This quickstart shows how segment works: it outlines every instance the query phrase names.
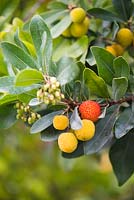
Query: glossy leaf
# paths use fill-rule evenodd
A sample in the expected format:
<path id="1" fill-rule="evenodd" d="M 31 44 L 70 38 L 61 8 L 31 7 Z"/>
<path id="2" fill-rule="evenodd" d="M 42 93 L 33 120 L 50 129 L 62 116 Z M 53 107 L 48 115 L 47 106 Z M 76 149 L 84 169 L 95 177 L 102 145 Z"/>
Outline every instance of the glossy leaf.
<path id="1" fill-rule="evenodd" d="M 78 111 L 78 107 L 75 107 L 75 108 L 70 118 L 70 123 L 71 129 L 76 130 L 80 129 L 82 126 L 82 122 L 79 115 Z"/>
<path id="2" fill-rule="evenodd" d="M 114 78 L 112 82 L 112 96 L 113 100 L 117 101 L 118 100 L 124 96 L 127 90 L 128 86 L 128 82 L 127 78 L 123 77 L 119 77 L 121 78 Z"/>
<path id="3" fill-rule="evenodd" d="M 99 120 L 96 125 L 96 129 L 94 137 L 91 140 L 84 142 L 84 150 L 85 154 L 92 154 L 97 152 L 101 150 L 104 146 L 111 138 L 113 134 L 112 129 L 113 129 L 116 118 L 118 111 L 118 106 L 113 106 L 109 108 L 108 107 L 105 118 Z"/>
<path id="4" fill-rule="evenodd" d="M 59 135 L 64 131 L 59 131 L 53 128 L 55 127 L 51 126 L 49 127 L 43 131 L 41 133 L 41 140 L 47 142 L 51 142 L 57 140 Z"/>
<path id="5" fill-rule="evenodd" d="M 115 77 L 118 77 L 116 78 L 120 77 L 124 77 L 129 78 L 130 72 L 130 67 L 127 62 L 124 58 L 120 56 L 120 57 L 115 58 L 113 63 L 113 67 L 115 72 Z"/>
<path id="6" fill-rule="evenodd" d="M 30 30 L 32 37 L 33 41 L 37 54 L 38 58 L 39 66 L 42 67 L 42 68 L 44 72 L 46 71 L 48 72 L 49 65 L 51 61 L 52 51 L 52 38 L 49 30 L 43 19 L 39 15 L 35 15 L 32 19 L 30 25 Z"/>
<path id="7" fill-rule="evenodd" d="M 121 18 L 125 21 L 127 21 L 130 17 L 132 15 L 133 7 L 132 0 L 126 0 L 128 1 L 124 0 L 117 0 L 119 1 L 115 0 L 112 0 L 113 3 L 115 7 L 117 12 Z"/>
<path id="8" fill-rule="evenodd" d="M 23 69 L 28 67 L 33 68 L 37 68 L 37 66 L 35 62 L 31 56 L 24 51 L 24 50 L 17 46 L 11 43 L 7 42 L 2 42 L 1 45 L 2 48 L 6 58 L 10 63 L 19 69 Z"/>
<path id="9" fill-rule="evenodd" d="M 104 19 L 102 20 L 109 21 L 113 21 L 111 22 L 116 21 L 120 21 L 118 22 L 122 21 L 122 19 L 118 17 L 118 16 L 111 12 L 107 10 L 100 8 L 93 8 L 87 11 L 88 13 L 89 14 L 97 18 Z"/>
<path id="10" fill-rule="evenodd" d="M 13 105 L 7 105 L 5 106 L 0 106 L 0 129 L 7 129 L 11 127 L 16 121 L 17 120 L 16 117 L 16 109 L 14 109 Z"/>
<path id="11" fill-rule="evenodd" d="M 15 81 L 15 85 L 18 86 L 30 86 L 30 85 L 43 82 L 44 78 L 42 73 L 41 72 L 34 69 L 25 69 L 21 71 L 17 74 Z"/>
<path id="12" fill-rule="evenodd" d="M 118 180 L 119 186 L 123 185 L 130 177 L 134 172 L 134 137 L 134 129 L 131 131 L 126 135 L 120 139 L 116 140 L 116 141 L 111 148 L 109 153 L 111 162 L 113 167 L 114 172 Z"/>
<path id="13" fill-rule="evenodd" d="M 120 138 L 127 134 L 133 127 L 134 129 L 134 112 L 132 112 L 132 108 L 130 107 L 126 108 L 125 107 L 124 111 L 121 112 L 117 120 L 116 119 L 115 128 L 115 134 L 116 138 Z"/>
<path id="14" fill-rule="evenodd" d="M 52 123 L 54 116 L 62 113 L 64 111 L 61 110 L 59 111 L 53 112 L 48 114 L 44 116 L 40 119 L 35 122 L 32 126 L 30 130 L 30 134 L 31 132 L 32 134 L 40 132 L 44 130 L 49 127 Z"/>
<path id="15" fill-rule="evenodd" d="M 93 95 L 97 95 L 101 97 L 105 97 L 103 98 L 109 97 L 109 96 L 106 84 L 105 82 L 101 77 L 97 76 L 95 72 L 90 69 L 86 68 L 84 71 L 83 77 L 84 75 L 84 81 L 89 90 L 89 92 Z"/>
<path id="16" fill-rule="evenodd" d="M 114 76 L 113 64 L 114 56 L 106 50 L 100 47 L 94 46 L 90 48 L 92 49 L 91 50 L 95 58 L 96 62 L 99 75 L 100 76 L 103 78 L 106 83 L 111 84 L 112 82 L 112 80 Z"/>

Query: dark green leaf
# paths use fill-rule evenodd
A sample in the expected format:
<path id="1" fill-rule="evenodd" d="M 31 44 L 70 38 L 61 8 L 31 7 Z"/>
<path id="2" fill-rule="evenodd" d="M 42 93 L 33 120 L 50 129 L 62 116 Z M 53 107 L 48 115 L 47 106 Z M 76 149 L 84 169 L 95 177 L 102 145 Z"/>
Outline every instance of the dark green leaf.
<path id="1" fill-rule="evenodd" d="M 34 45 L 37 53 L 38 59 L 39 64 L 42 68 L 44 72 L 47 71 L 48 73 L 49 66 L 51 61 L 52 51 L 52 38 L 49 30 L 43 19 L 38 15 L 37 15 L 33 17 L 30 24 L 30 29 Z"/>
<path id="2" fill-rule="evenodd" d="M 0 129 L 7 129 L 11 127 L 16 121 L 17 120 L 16 117 L 16 111 L 13 106 L 14 105 L 8 105 L 6 106 L 0 106 Z"/>
<path id="3" fill-rule="evenodd" d="M 133 174 L 134 170 L 134 129 L 126 135 L 120 139 L 116 140 L 116 141 L 113 145 L 110 150 L 110 158 L 113 168 L 113 169 L 118 180 L 119 186 L 123 185 L 130 177 Z"/>
<path id="4" fill-rule="evenodd" d="M 124 96 L 127 90 L 128 86 L 128 82 L 127 78 L 123 77 L 119 77 L 121 78 L 114 78 L 112 82 L 112 96 L 113 100 L 117 101 L 118 100 Z"/>
<path id="5" fill-rule="evenodd" d="M 35 62 L 31 56 L 24 51 L 24 50 L 17 46 L 11 43 L 7 42 L 2 42 L 1 45 L 2 48 L 6 58 L 11 64 L 20 69 L 23 69 L 27 67 L 36 68 L 37 68 L 37 66 Z"/>
<path id="6" fill-rule="evenodd" d="M 124 77 L 129 78 L 130 72 L 130 67 L 127 62 L 124 58 L 120 56 L 120 57 L 115 58 L 113 63 L 113 67 L 115 72 L 115 77 L 118 77 L 116 78 L 120 77 Z"/>
<path id="7" fill-rule="evenodd" d="M 134 129 L 134 113 L 132 112 L 132 108 L 130 107 L 126 108 L 125 108 L 123 112 L 120 113 L 120 115 L 116 121 L 115 126 L 115 134 L 116 138 L 120 138 L 127 134 L 133 127 Z"/>
<path id="8" fill-rule="evenodd" d="M 87 11 L 88 13 L 89 14 L 97 18 L 98 18 L 108 21 L 113 21 L 111 22 L 116 21 L 117 21 L 121 22 L 122 20 L 122 19 L 118 17 L 118 16 L 111 12 L 101 8 L 93 8 Z"/>
<path id="9" fill-rule="evenodd" d="M 106 50 L 100 47 L 94 46 L 90 48 L 92 49 L 91 50 L 95 58 L 98 70 L 99 76 L 101 76 L 104 80 L 106 83 L 111 84 L 112 82 L 112 80 L 114 76 L 113 64 L 114 56 Z"/>
<path id="10" fill-rule="evenodd" d="M 47 142 L 49 142 L 57 140 L 59 135 L 60 135 L 61 132 L 63 132 L 63 131 L 59 131 L 53 128 L 55 127 L 51 126 L 49 127 L 43 131 L 41 133 L 41 140 Z"/>
<path id="11" fill-rule="evenodd" d="M 105 97 L 105 98 L 109 97 L 109 96 L 106 84 L 105 82 L 101 77 L 97 76 L 95 72 L 90 69 L 86 68 L 84 71 L 84 81 L 89 90 L 89 92 L 93 95 L 97 95 L 101 97 Z"/>
<path id="12" fill-rule="evenodd" d="M 118 110 L 118 106 L 113 106 L 109 108 L 108 107 L 105 118 L 99 120 L 96 125 L 96 131 L 94 136 L 91 140 L 84 142 L 84 150 L 85 154 L 92 154 L 97 152 L 100 151 L 113 135 L 113 134 L 112 130 L 116 119 L 116 117 Z"/>
<path id="13" fill-rule="evenodd" d="M 74 152 L 70 153 L 68 153 L 62 152 L 62 156 L 65 158 L 70 158 L 68 159 L 72 158 L 76 158 L 81 156 L 84 155 L 84 145 L 83 147 L 84 143 L 84 142 L 79 141 L 77 148 Z"/>
<path id="14" fill-rule="evenodd" d="M 43 82 L 44 78 L 42 73 L 41 72 L 34 69 L 25 69 L 21 71 L 17 74 L 15 81 L 15 85 L 18 86 L 30 86 L 30 85 Z"/>
<path id="15" fill-rule="evenodd" d="M 128 1 L 124 0 L 112 0 L 113 3 L 115 7 L 117 12 L 124 21 L 127 21 L 130 17 L 132 14 L 133 7 L 132 0 L 126 0 Z"/>
<path id="16" fill-rule="evenodd" d="M 79 115 L 78 111 L 78 107 L 75 107 L 75 108 L 70 118 L 70 121 L 71 129 L 76 130 L 81 128 L 82 126 L 82 122 Z"/>
<path id="17" fill-rule="evenodd" d="M 40 132 L 44 130 L 50 126 L 52 124 L 54 116 L 62 113 L 64 111 L 61 110 L 59 111 L 53 112 L 48 114 L 44 116 L 40 119 L 35 122 L 32 126 L 30 130 L 30 134 L 31 132 L 32 134 Z"/>

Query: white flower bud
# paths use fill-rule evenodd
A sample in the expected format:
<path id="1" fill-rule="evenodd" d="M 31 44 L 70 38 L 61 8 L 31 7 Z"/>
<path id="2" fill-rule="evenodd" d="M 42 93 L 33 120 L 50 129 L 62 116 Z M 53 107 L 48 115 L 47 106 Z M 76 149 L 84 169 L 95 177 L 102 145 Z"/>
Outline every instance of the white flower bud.
<path id="1" fill-rule="evenodd" d="M 50 77 L 50 82 L 52 83 L 56 83 L 57 80 L 56 77 Z"/>

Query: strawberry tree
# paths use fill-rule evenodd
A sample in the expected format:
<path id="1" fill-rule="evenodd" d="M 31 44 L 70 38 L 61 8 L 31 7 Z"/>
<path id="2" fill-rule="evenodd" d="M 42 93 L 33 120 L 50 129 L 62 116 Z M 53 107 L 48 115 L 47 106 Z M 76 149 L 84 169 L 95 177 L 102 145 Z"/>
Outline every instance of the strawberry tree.
<path id="1" fill-rule="evenodd" d="M 48 11 L 39 15 L 35 15 L 25 23 L 18 19 L 14 19 L 9 32 L 2 29 L 1 42 L 1 56 L 0 99 L 0 129 L 8 129 L 18 120 L 22 120 L 29 129 L 31 134 L 37 133 L 41 135 L 41 140 L 49 142 L 57 140 L 63 157 L 68 158 L 74 158 L 99 152 L 104 148 L 109 148 L 109 157 L 119 184 L 123 185 L 134 172 L 134 111 L 134 75 L 133 58 L 134 54 L 133 37 L 133 9 L 134 3 L 130 0 L 114 0 L 110 2 L 104 1 L 93 1 L 90 3 L 87 1 L 74 1 L 74 2 L 59 0 L 61 1 L 51 1 L 48 5 Z"/>

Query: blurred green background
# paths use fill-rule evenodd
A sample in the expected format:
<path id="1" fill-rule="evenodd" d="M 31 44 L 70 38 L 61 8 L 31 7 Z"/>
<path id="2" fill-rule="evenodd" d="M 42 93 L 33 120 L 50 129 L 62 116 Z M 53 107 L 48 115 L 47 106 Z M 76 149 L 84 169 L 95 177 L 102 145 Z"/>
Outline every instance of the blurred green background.
<path id="1" fill-rule="evenodd" d="M 122 188 L 118 187 L 117 182 L 109 164 L 107 160 L 107 152 L 101 152 L 101 154 L 94 156 L 86 156 L 75 159 L 66 159 L 62 158 L 59 150 L 57 146 L 57 142 L 53 143 L 45 143 L 40 140 L 40 134 L 30 135 L 29 133 L 29 129 L 25 127 L 21 122 L 8 130 L 1 131 L 0 138 L 0 200 L 8 200 L 12 199 L 17 200 L 50 200 L 134 200 L 134 191 L 133 178 L 126 184 Z"/>

